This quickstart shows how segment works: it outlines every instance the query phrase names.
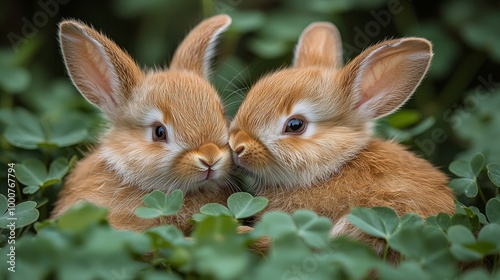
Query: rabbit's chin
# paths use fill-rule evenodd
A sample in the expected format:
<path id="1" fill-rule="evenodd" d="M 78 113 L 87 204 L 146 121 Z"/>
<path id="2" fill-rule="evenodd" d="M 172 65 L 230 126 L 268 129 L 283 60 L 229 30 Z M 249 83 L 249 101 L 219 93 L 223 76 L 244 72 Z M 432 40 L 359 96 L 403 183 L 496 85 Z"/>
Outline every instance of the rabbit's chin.
<path id="1" fill-rule="evenodd" d="M 228 175 L 222 175 L 222 172 L 212 175 L 214 177 L 207 178 L 205 172 L 202 172 L 198 175 L 186 177 L 172 176 L 165 174 L 156 178 L 133 178 L 133 176 L 123 176 L 115 171 L 116 176 L 120 181 L 122 185 L 132 186 L 145 191 L 149 191 L 160 190 L 168 193 L 178 189 L 182 190 L 185 194 L 200 192 L 217 192 L 224 186 L 230 186 L 234 185 L 231 179 Z"/>

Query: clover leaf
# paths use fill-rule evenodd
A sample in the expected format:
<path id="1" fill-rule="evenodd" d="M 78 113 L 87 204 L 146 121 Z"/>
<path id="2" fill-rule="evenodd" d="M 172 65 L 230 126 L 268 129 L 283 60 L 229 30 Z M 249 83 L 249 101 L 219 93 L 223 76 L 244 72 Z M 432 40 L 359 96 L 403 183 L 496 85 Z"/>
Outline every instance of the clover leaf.
<path id="1" fill-rule="evenodd" d="M 27 110 L 22 108 L 18 108 L 4 113 L 2 120 L 7 123 L 7 127 L 4 132 L 5 139 L 12 145 L 20 148 L 29 149 L 36 149 L 40 147 L 64 147 L 77 144 L 85 140 L 88 135 L 87 124 L 81 121 L 81 117 L 77 114 L 69 114 L 55 122 L 50 124 L 43 122 Z M 8 119 L 6 116 L 10 116 Z"/>
<path id="2" fill-rule="evenodd" d="M 14 225 L 15 228 L 21 228 L 33 223 L 38 219 L 39 215 L 39 211 L 36 209 L 37 203 L 33 201 L 28 201 L 22 202 L 18 204 L 13 208 L 7 209 L 7 200 L 4 195 L 0 195 L 0 210 L 4 210 L 2 212 L 3 215 L 0 218 L 0 228 L 6 228 L 11 226 L 9 225 Z"/>
<path id="3" fill-rule="evenodd" d="M 181 190 L 175 190 L 171 193 L 167 195 L 163 192 L 159 190 L 156 190 L 143 197 L 143 202 L 146 207 L 139 207 L 135 209 L 135 213 L 138 217 L 148 219 L 155 218 L 163 216 L 169 216 L 174 215 L 181 209 L 183 201 L 183 194 Z"/>
<path id="4" fill-rule="evenodd" d="M 250 217 L 254 215 L 262 210 L 266 207 L 268 203 L 268 199 L 263 197 L 254 197 L 250 194 L 245 192 L 239 192 L 233 194 L 229 197 L 227 202 L 229 210 L 233 213 L 235 218 L 238 219 Z"/>
<path id="5" fill-rule="evenodd" d="M 500 187 L 500 164 L 496 163 L 491 163 L 487 165 L 488 175 L 488 176 L 493 184 L 494 184 L 498 187 Z"/>
<path id="6" fill-rule="evenodd" d="M 51 163 L 48 171 L 43 163 L 37 159 L 28 159 L 19 164 L 16 164 L 15 168 L 17 179 L 26 186 L 23 190 L 23 193 L 32 194 L 36 192 L 40 188 L 44 188 L 55 184 L 61 181 L 62 179 L 67 173 L 69 169 L 69 164 L 67 158 L 59 157 Z"/>
<path id="7" fill-rule="evenodd" d="M 488 219 L 489 222 L 492 223 L 500 224 L 500 199 L 498 198 L 492 198 L 487 202 L 486 207 L 486 215 Z"/>
<path id="8" fill-rule="evenodd" d="M 349 221 L 359 228 L 363 231 L 373 236 L 386 239 L 386 240 L 390 238 L 397 228 L 399 224 L 399 217 L 393 209 L 384 207 L 377 207 L 375 208 L 354 208 L 348 216 Z"/>
<path id="9" fill-rule="evenodd" d="M 460 177 L 450 181 L 450 186 L 454 189 L 457 194 L 464 194 L 468 197 L 474 198 L 473 197 L 477 196 L 479 187 L 477 183 L 477 177 L 483 168 L 485 160 L 484 156 L 480 153 L 476 153 L 469 161 L 465 160 L 460 160 L 454 161 L 450 164 L 449 169 L 451 172 Z"/>

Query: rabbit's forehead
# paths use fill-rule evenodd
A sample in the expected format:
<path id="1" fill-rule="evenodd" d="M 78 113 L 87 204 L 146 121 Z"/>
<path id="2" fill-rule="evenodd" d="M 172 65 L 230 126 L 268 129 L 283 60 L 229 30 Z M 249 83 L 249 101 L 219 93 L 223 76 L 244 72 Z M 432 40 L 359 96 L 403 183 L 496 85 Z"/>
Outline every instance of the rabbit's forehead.
<path id="1" fill-rule="evenodd" d="M 168 118 L 175 118 L 179 120 L 185 118 L 195 120 L 201 120 L 208 114 L 221 115 L 223 111 L 220 99 L 215 90 L 206 80 L 194 74 L 187 72 L 169 72 L 156 73 L 149 75 L 136 91 L 136 102 L 150 107 L 159 109 Z"/>
<path id="2" fill-rule="evenodd" d="M 257 83 L 248 94 L 237 115 L 235 125 L 239 125 L 241 129 L 250 129 L 255 135 L 259 131 L 281 130 L 284 122 L 290 117 L 296 115 L 301 115 L 307 118 L 308 121 L 315 122 L 331 118 L 341 111 L 342 104 L 337 100 L 335 91 L 339 90 L 334 84 L 325 82 L 333 79 L 325 79 L 325 75 L 332 75 L 318 70 L 304 71 L 284 70 L 263 79 Z"/>
<path id="3" fill-rule="evenodd" d="M 137 89 L 135 99 L 131 104 L 131 109 L 136 115 L 140 125 L 145 126 L 150 126 L 156 122 L 160 122 L 170 127 L 178 142 L 186 142 L 186 145 L 199 145 L 203 142 L 215 142 L 219 144 L 223 144 L 227 143 L 227 124 L 223 112 L 223 108 L 215 90 L 204 80 L 196 76 L 182 73 L 183 74 L 173 75 L 166 74 L 160 75 L 156 74 L 146 79 L 144 83 Z"/>

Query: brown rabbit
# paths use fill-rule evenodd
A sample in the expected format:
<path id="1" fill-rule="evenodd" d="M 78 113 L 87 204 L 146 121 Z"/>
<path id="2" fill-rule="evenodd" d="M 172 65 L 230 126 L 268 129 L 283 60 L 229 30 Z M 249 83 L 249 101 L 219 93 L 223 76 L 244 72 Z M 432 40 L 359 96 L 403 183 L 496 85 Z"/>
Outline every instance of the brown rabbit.
<path id="1" fill-rule="evenodd" d="M 373 121 L 398 109 L 411 96 L 428 69 L 432 55 L 431 43 L 422 38 L 407 38 L 385 41 L 369 48 L 343 67 L 340 36 L 337 29 L 329 23 L 314 23 L 304 31 L 297 46 L 293 67 L 276 72 L 261 79 L 251 88 L 230 127 L 230 145 L 233 151 L 235 163 L 244 168 L 255 181 L 255 191 L 257 195 L 269 198 L 268 210 L 292 212 L 298 209 L 309 209 L 332 219 L 335 224 L 331 232 L 332 236 L 346 234 L 370 243 L 379 254 L 385 246 L 380 240 L 369 237 L 349 223 L 346 217 L 353 207 L 365 207 L 384 206 L 394 208 L 399 215 L 414 212 L 424 217 L 442 212 L 449 213 L 454 212 L 454 196 L 447 184 L 447 176 L 422 159 L 409 152 L 396 142 L 372 138 Z"/>
<path id="2" fill-rule="evenodd" d="M 175 225 L 186 232 L 190 229 L 189 218 L 208 202 L 224 203 L 235 188 L 229 173 L 232 163 L 228 140 L 228 124 L 221 101 L 215 90 L 206 80 L 209 62 L 217 36 L 229 26 L 231 19 L 226 15 L 218 15 L 204 21 L 194 28 L 181 44 L 173 57 L 170 69 L 147 71 L 142 71 L 133 60 L 112 41 L 88 26 L 76 21 L 65 21 L 60 24 L 60 41 L 65 62 L 71 79 L 82 95 L 91 103 L 100 108 L 109 121 L 109 127 L 101 138 L 100 143 L 88 156 L 78 163 L 66 182 L 53 212 L 53 217 L 57 217 L 78 201 L 88 201 L 109 209 L 109 222 L 116 228 L 140 231 L 159 224 L 159 219 L 140 219 L 134 215 L 134 210 L 142 204 L 142 196 L 154 190 L 161 190 L 167 193 L 175 189 L 182 189 L 185 194 L 183 209 L 176 215 L 166 219 L 167 223 Z"/>

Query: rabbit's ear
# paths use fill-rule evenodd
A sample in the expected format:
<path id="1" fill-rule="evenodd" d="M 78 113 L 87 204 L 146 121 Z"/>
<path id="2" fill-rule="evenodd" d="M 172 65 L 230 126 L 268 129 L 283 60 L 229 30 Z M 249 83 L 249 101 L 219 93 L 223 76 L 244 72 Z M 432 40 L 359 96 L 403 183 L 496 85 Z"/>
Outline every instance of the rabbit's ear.
<path id="1" fill-rule="evenodd" d="M 430 42 L 424 39 L 418 38 L 404 38 L 380 43 L 367 49 L 357 57 L 342 70 L 343 80 L 347 82 L 347 92 L 354 95 L 355 105 L 356 110 L 362 115 L 370 119 L 374 119 L 382 117 L 391 113 L 404 104 L 413 93 L 425 75 L 429 67 L 432 56 L 432 46 Z"/>
<path id="2" fill-rule="evenodd" d="M 113 113 L 118 106 L 127 100 L 133 87 L 137 84 L 142 75 L 141 71 L 134 61 L 112 41 L 103 35 L 91 28 L 77 21 L 64 21 L 59 26 L 60 30 L 59 34 L 61 47 L 66 67 L 73 82 L 83 96 L 91 103 L 97 106 L 104 112 L 108 114 Z"/>
<path id="3" fill-rule="evenodd" d="M 227 15 L 221 14 L 207 19 L 198 24 L 187 36 L 180 45 L 173 56 L 170 68 L 177 70 L 182 69 L 192 71 L 203 77 L 208 77 L 210 70 L 210 61 L 215 52 L 214 48 L 216 44 L 217 37 L 227 29 L 231 22 L 231 18 Z"/>
<path id="4" fill-rule="evenodd" d="M 343 66 L 342 53 L 342 44 L 340 35 L 338 29 L 333 24 L 326 22 L 318 22 L 309 25 L 303 32 L 296 47 L 293 65 L 296 67 L 319 66 L 331 68 L 339 68 Z"/>

